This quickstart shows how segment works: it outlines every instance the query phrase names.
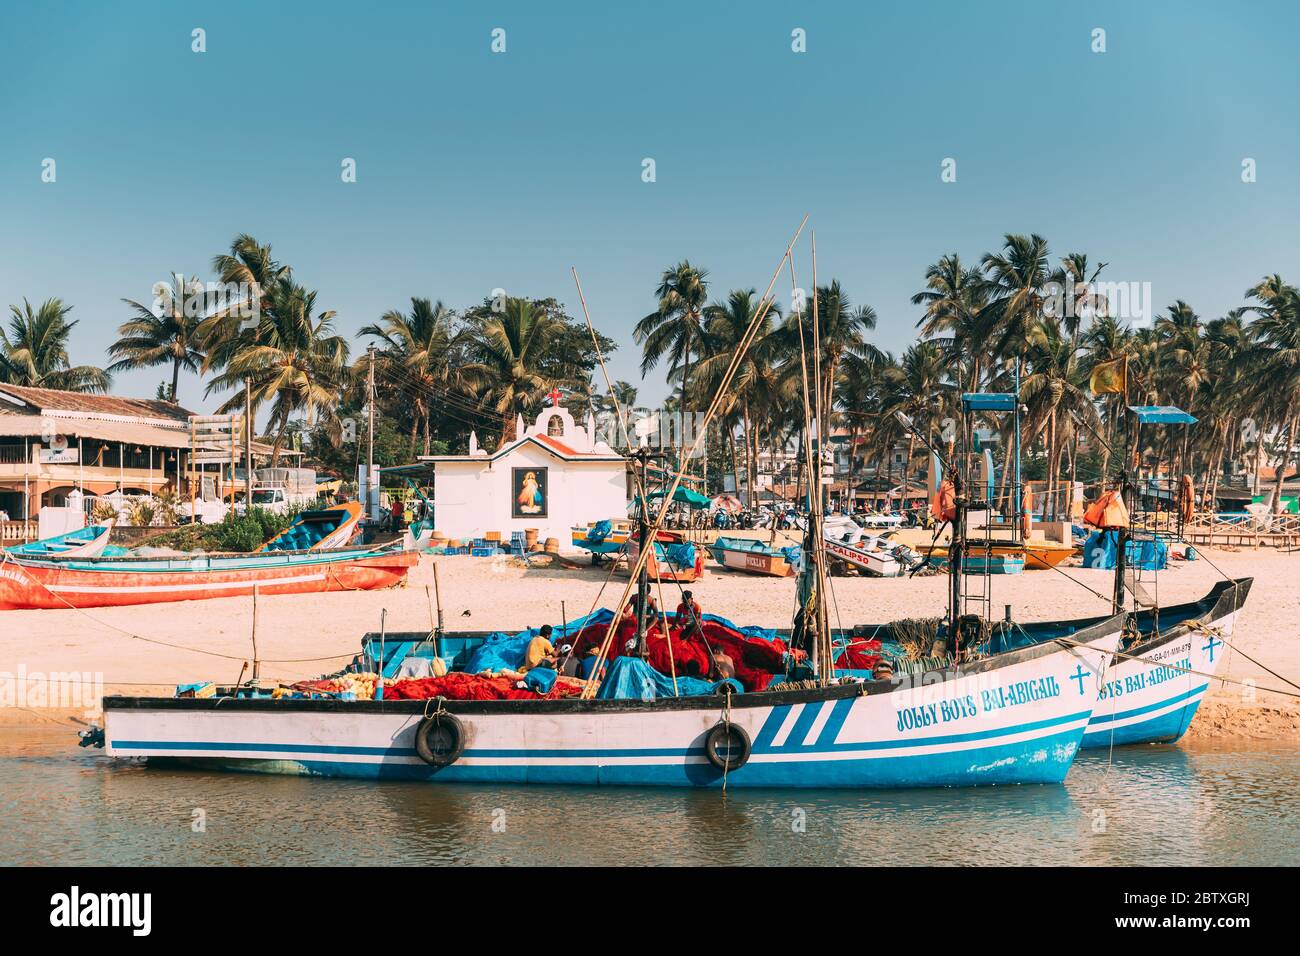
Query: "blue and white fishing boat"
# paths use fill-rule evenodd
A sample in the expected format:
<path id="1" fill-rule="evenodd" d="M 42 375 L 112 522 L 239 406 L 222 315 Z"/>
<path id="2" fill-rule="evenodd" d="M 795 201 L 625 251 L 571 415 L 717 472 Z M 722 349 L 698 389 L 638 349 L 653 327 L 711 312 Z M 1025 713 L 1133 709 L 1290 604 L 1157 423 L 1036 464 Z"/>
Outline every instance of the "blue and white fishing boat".
<path id="1" fill-rule="evenodd" d="M 1231 637 L 1236 620 L 1249 594 L 1253 578 L 1221 582 L 1201 600 L 1133 614 L 1136 632 L 1127 636 L 1108 674 L 1082 744 L 1086 748 L 1107 747 L 1127 744 L 1176 742 L 1186 732 L 1227 650 L 1224 639 Z"/>
<path id="2" fill-rule="evenodd" d="M 9 554 L 46 559 L 55 558 L 90 558 L 102 556 L 118 556 L 127 554 L 127 549 L 107 545 L 116 519 L 109 519 L 106 523 L 89 526 L 59 535 L 29 543 L 15 546 L 6 549 Z"/>
<path id="3" fill-rule="evenodd" d="M 1122 615 L 1075 633 L 1069 643 L 1046 642 L 969 664 L 884 680 L 732 695 L 602 700 L 445 701 L 107 697 L 103 702 L 107 754 L 241 771 L 435 782 L 517 783 L 708 787 L 910 787 L 1061 782 L 1075 756 L 1122 629 Z"/>

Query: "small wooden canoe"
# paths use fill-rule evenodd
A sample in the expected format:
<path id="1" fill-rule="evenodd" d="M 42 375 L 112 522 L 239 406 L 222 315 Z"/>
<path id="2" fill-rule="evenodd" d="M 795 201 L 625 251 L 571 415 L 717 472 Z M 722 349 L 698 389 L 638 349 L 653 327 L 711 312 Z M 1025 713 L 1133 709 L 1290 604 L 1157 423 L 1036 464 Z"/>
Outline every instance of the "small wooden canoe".
<path id="1" fill-rule="evenodd" d="M 115 524 L 115 519 L 110 519 L 104 523 L 86 527 L 60 535 L 5 549 L 12 554 L 34 557 L 51 558 L 97 557 L 105 553 L 112 530 Z M 126 554 L 125 549 L 114 549 L 117 553 Z"/>
<path id="2" fill-rule="evenodd" d="M 286 530 L 268 541 L 260 548 L 258 552 L 319 550 L 346 547 L 357 533 L 363 513 L 362 503 L 355 501 L 324 509 L 304 511 L 295 516 L 294 520 Z"/>
<path id="3" fill-rule="evenodd" d="M 781 577 L 789 576 L 794 573 L 790 550 L 770 547 L 757 540 L 729 537 L 719 537 L 709 546 L 709 550 L 716 562 L 724 568 L 756 574 Z"/>
<path id="4" fill-rule="evenodd" d="M 120 606 L 251 595 L 256 587 L 261 594 L 285 594 L 389 588 L 401 584 L 418 560 L 418 553 L 355 548 L 301 553 L 283 552 L 167 558 L 34 559 L 6 554 L 0 566 L 0 609 L 50 609 Z"/>
<path id="5" fill-rule="evenodd" d="M 704 573 L 703 551 L 699 546 L 695 547 L 695 559 L 693 564 L 688 566 L 676 566 L 667 559 L 667 554 L 662 549 L 666 546 L 662 543 L 656 545 L 656 549 L 646 562 L 647 573 L 650 579 L 665 582 L 691 583 L 702 577 Z M 620 571 L 625 575 L 635 566 L 639 558 L 639 547 L 635 539 L 627 543 L 627 561 Z"/>

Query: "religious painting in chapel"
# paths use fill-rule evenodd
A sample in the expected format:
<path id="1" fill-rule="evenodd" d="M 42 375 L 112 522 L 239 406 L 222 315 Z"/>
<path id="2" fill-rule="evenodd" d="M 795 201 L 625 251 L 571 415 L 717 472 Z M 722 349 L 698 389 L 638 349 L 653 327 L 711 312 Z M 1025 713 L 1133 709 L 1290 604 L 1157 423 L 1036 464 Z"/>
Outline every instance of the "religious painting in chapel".
<path id="1" fill-rule="evenodd" d="M 549 499 L 548 468 L 544 467 L 512 468 L 512 486 L 513 492 L 512 517 L 520 518 L 547 517 Z"/>

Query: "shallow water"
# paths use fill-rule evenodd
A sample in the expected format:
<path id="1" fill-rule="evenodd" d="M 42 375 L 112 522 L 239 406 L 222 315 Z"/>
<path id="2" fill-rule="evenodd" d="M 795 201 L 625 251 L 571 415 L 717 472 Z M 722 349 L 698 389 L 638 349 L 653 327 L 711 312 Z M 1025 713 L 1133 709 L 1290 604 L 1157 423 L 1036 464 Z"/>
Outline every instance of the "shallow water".
<path id="1" fill-rule="evenodd" d="M 1283 865 L 1300 863 L 1300 747 L 1279 744 L 1225 748 L 1144 747 L 1082 752 L 1063 786 L 897 791 L 697 791 L 657 789 L 510 787 L 381 783 L 152 769 L 76 748 L 72 732 L 7 733 L 0 745 L 0 864 L 694 864 L 878 864 Z"/>

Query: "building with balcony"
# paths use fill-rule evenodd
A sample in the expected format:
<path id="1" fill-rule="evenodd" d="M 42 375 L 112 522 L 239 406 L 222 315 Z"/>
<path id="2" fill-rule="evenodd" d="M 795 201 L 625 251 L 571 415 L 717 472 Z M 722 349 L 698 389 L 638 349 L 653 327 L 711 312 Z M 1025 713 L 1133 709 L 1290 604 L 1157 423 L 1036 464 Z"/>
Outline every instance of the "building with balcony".
<path id="1" fill-rule="evenodd" d="M 111 494 L 151 494 L 166 486 L 180 490 L 190 446 L 189 410 L 163 401 L 103 396 L 0 384 L 0 517 L 16 521 L 35 518 L 43 506 L 64 506 L 74 489 L 87 496 Z"/>

